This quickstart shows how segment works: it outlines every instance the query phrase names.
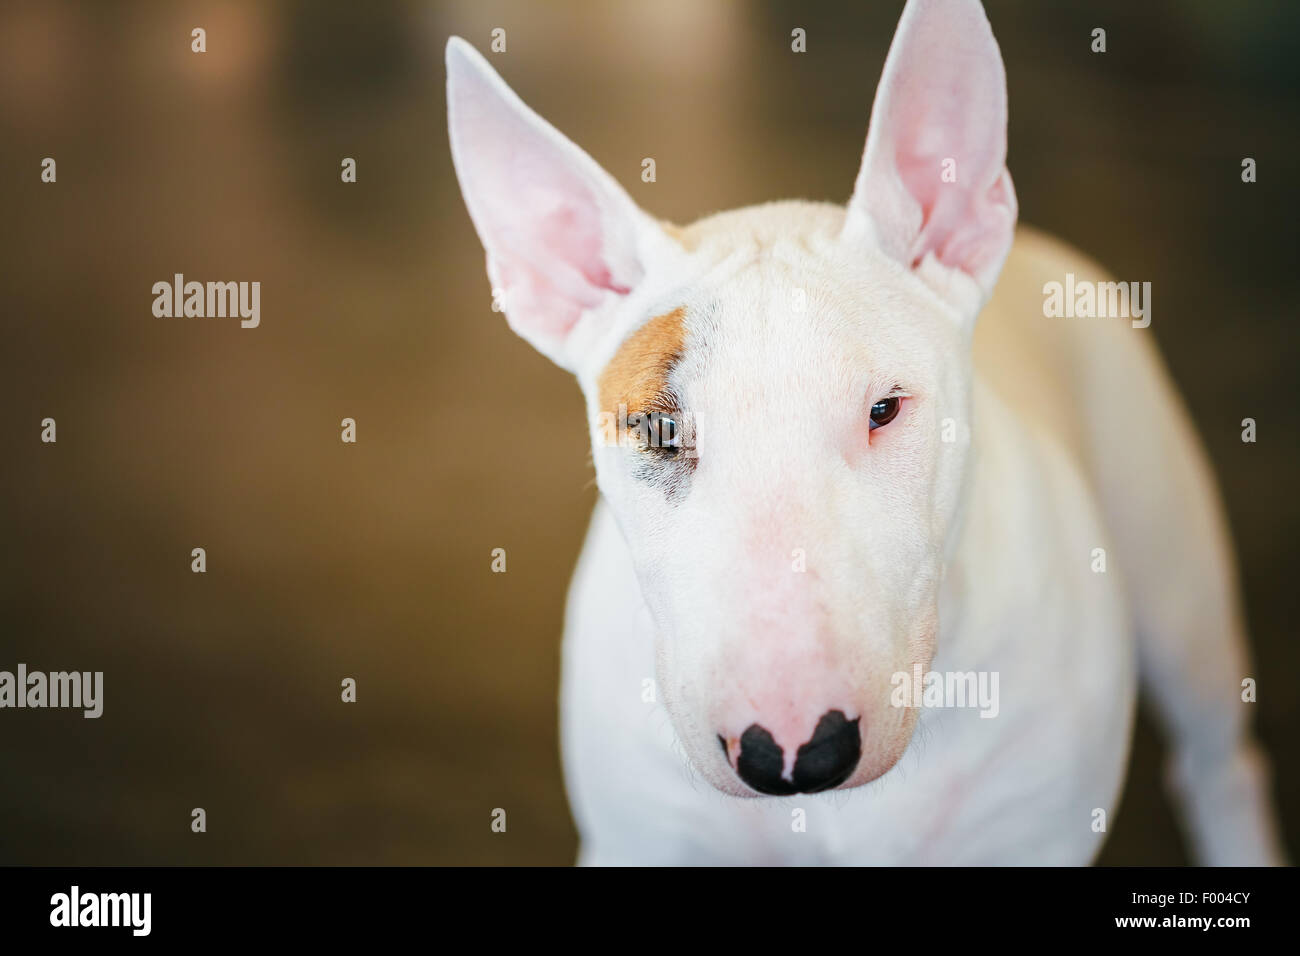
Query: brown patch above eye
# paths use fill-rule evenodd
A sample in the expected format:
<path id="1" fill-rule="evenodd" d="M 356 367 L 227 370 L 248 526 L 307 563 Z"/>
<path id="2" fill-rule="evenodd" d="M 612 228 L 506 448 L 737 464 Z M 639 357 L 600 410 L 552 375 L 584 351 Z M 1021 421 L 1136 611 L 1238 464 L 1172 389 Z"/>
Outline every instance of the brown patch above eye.
<path id="1" fill-rule="evenodd" d="M 667 389 L 667 377 L 683 354 L 685 343 L 684 308 L 680 307 L 672 312 L 650 319 L 625 341 L 601 374 L 597 382 L 601 410 L 618 414 L 620 405 L 626 407 L 628 415 L 653 410 L 664 410 L 662 398 Z"/>

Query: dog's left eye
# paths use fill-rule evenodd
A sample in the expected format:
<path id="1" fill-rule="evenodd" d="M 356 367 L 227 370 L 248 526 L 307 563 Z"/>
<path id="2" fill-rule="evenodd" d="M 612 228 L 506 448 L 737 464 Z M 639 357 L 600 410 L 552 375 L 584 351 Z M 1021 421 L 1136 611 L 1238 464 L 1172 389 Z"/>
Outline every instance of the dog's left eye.
<path id="1" fill-rule="evenodd" d="M 875 403 L 871 408 L 869 430 L 873 430 L 887 424 L 895 418 L 901 406 L 901 397 L 890 397 Z"/>

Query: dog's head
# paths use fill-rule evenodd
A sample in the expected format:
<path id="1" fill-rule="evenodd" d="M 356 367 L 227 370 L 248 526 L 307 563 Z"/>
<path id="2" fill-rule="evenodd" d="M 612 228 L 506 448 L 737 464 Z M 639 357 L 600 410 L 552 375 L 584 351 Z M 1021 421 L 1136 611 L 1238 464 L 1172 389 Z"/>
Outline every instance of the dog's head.
<path id="1" fill-rule="evenodd" d="M 938 589 L 965 473 L 972 325 L 1008 253 L 1017 211 L 1005 164 L 1006 93 L 1000 54 L 978 0 L 909 0 L 885 66 L 853 196 L 848 207 L 789 202 L 729 212 L 679 230 L 652 220 L 598 164 L 526 107 L 468 44 L 453 38 L 447 49 L 451 149 L 469 212 L 485 247 L 492 287 L 514 330 L 579 379 L 587 400 L 598 483 L 631 549 L 643 597 L 656 624 L 659 685 L 676 730 L 695 767 L 716 787 L 732 794 L 808 792 L 869 782 L 894 765 L 912 736 L 915 710 L 890 706 L 891 675 L 928 667 L 936 644 Z"/>

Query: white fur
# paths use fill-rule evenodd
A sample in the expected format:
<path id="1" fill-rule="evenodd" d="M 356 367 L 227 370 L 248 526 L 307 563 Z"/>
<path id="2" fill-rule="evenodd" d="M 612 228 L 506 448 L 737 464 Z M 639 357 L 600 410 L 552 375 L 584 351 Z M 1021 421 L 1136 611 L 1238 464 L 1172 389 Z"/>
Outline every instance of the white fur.
<path id="1" fill-rule="evenodd" d="M 1246 663 L 1225 531 L 1206 463 L 1144 333 L 1121 321 L 1044 319 L 1041 287 L 1069 271 L 1104 281 L 1103 272 L 1072 250 L 1022 228 L 1011 247 L 1016 205 L 1004 164 L 1006 104 L 1000 57 L 978 3 L 911 0 L 885 69 L 859 181 L 849 207 L 784 202 L 712 216 L 671 239 L 593 161 L 530 111 L 463 40 L 448 45 L 452 148 L 459 176 L 513 327 L 576 376 L 587 397 L 600 499 L 569 596 L 561 715 L 567 780 L 587 863 L 1088 863 L 1102 845 L 1095 811 L 1114 816 L 1127 754 L 1140 661 L 1173 737 L 1178 783 L 1197 850 L 1206 863 L 1278 861 L 1264 770 L 1236 694 Z M 622 344 L 645 320 L 683 307 L 688 347 L 672 378 L 677 399 L 698 426 L 698 456 L 677 496 L 637 465 L 639 451 L 603 441 L 598 377 Z M 797 747 L 830 708 L 860 719 L 863 758 L 840 790 L 785 798 L 755 798 L 717 743 L 759 722 L 784 746 L 787 776 Z M 917 666 L 938 671 L 997 671 L 1001 692 L 999 715 L 891 706 L 890 676 Z M 925 174 L 934 152 L 954 151 L 968 176 L 931 203 Z M 952 88 L 958 70 L 970 100 L 937 108 L 944 137 L 914 119 Z M 893 392 L 906 396 L 897 420 L 868 434 L 868 409 Z M 1093 572 L 1093 548 L 1107 549 L 1108 571 Z M 646 678 L 654 678 L 656 703 L 642 700 Z M 794 810 L 807 814 L 806 830 L 791 828 Z"/>

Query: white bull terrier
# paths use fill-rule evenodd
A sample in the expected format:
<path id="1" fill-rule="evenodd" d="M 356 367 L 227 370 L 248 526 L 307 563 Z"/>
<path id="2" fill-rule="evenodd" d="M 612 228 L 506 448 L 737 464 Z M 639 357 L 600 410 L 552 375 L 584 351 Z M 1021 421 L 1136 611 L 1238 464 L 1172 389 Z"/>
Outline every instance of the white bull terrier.
<path id="1" fill-rule="evenodd" d="M 487 254 L 487 272 L 513 329 L 578 379 L 586 398 L 600 498 L 569 595 L 563 658 L 562 730 L 567 782 L 586 864 L 1086 864 L 1097 856 L 1122 788 L 1140 674 L 1171 737 L 1171 779 L 1198 861 L 1214 865 L 1280 862 L 1265 761 L 1251 734 L 1241 686 L 1250 673 L 1226 525 L 1203 452 L 1154 350 L 1146 318 L 1049 318 L 1049 283 L 1109 281 L 1098 266 L 1064 244 L 1016 226 L 1017 203 L 1006 165 L 1007 96 L 1000 53 L 978 0 L 909 0 L 885 64 L 855 190 L 847 206 L 788 201 L 719 214 L 682 229 L 649 218 L 593 160 L 528 108 L 464 40 L 447 44 L 450 145 L 467 207 Z"/>

